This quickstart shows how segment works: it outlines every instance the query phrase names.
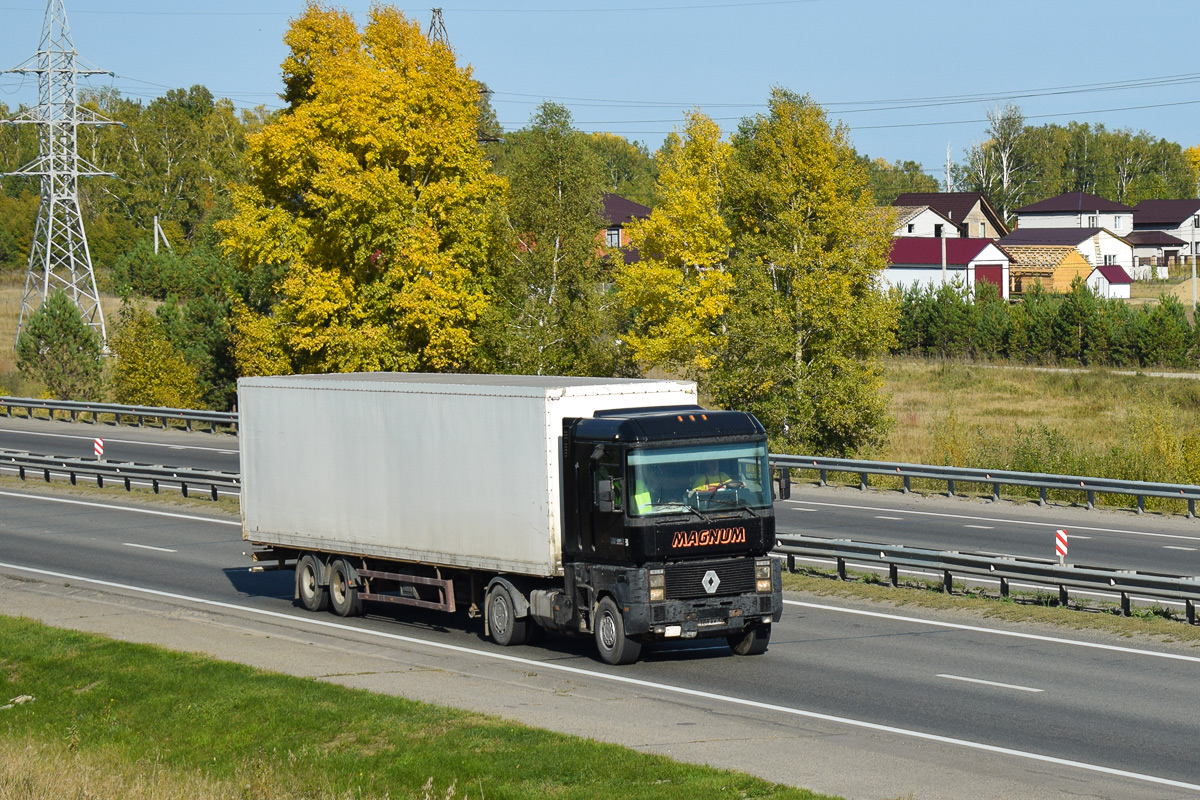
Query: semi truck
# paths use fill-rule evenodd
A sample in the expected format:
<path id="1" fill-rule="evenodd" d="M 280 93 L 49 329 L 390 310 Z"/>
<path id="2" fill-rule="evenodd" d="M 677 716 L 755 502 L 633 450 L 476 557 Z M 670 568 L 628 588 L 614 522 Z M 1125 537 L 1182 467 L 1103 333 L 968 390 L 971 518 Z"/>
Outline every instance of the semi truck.
<path id="1" fill-rule="evenodd" d="M 243 538 L 253 545 L 254 570 L 294 569 L 296 599 L 306 610 L 348 616 L 362 614 L 364 602 L 398 604 L 483 617 L 484 634 L 500 645 L 523 645 L 542 630 L 593 636 L 601 660 L 612 665 L 636 662 L 646 642 L 717 638 L 739 655 L 763 654 L 782 609 L 781 569 L 774 557 L 775 525 L 765 428 L 750 414 L 698 406 L 695 384 L 686 381 L 529 376 L 365 373 L 243 378 L 238 382 Z"/>

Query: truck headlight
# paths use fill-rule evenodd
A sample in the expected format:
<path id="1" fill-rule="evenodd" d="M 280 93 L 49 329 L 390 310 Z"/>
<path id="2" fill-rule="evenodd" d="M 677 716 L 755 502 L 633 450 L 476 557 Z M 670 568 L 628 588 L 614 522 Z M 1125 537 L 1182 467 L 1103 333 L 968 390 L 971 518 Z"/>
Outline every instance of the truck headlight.
<path id="1" fill-rule="evenodd" d="M 770 559 L 756 561 L 755 567 L 756 591 L 760 593 L 770 593 L 772 590 L 772 563 Z"/>
<path id="2" fill-rule="evenodd" d="M 648 571 L 649 596 L 650 602 L 662 602 L 665 598 L 665 571 L 662 569 L 652 569 Z"/>

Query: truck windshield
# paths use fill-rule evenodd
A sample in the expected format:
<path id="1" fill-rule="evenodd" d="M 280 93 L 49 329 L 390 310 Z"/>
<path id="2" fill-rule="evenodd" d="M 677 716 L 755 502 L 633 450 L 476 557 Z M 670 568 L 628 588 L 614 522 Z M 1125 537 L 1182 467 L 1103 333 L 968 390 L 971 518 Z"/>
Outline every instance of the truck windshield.
<path id="1" fill-rule="evenodd" d="M 770 507 L 771 501 L 766 443 L 723 444 L 635 450 L 629 453 L 629 513 L 634 516 L 677 514 L 691 510 L 703 512 Z"/>

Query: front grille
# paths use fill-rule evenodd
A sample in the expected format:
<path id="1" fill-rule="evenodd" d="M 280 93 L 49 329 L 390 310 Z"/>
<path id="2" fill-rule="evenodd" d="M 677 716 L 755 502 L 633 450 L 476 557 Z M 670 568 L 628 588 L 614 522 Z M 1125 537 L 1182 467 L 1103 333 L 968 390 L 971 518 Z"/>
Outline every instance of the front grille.
<path id="1" fill-rule="evenodd" d="M 665 595 L 667 599 L 684 599 L 727 596 L 755 592 L 755 562 L 753 558 L 733 560 L 692 562 L 667 566 L 665 570 Z M 706 584 L 710 587 L 715 583 L 715 591 L 708 591 Z M 715 577 L 715 581 L 708 575 L 711 571 Z"/>

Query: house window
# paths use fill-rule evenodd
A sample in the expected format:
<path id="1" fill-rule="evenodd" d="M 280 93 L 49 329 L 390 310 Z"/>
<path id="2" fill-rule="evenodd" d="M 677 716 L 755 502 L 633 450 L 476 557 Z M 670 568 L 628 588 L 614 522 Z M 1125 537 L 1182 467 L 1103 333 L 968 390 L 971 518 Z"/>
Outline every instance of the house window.
<path id="1" fill-rule="evenodd" d="M 621 246 L 621 228 L 617 226 L 606 228 L 606 243 L 608 247 L 617 248 Z"/>
<path id="2" fill-rule="evenodd" d="M 1103 264 L 1109 266 L 1116 265 L 1116 256 L 1113 254 L 1107 254 L 1103 256 Z"/>
<path id="3" fill-rule="evenodd" d="M 978 222 L 979 230 L 979 238 L 986 238 L 986 222 Z"/>
<path id="4" fill-rule="evenodd" d="M 915 224 L 911 223 L 910 222 L 907 226 L 907 231 L 910 235 L 911 234 L 915 232 Z"/>
<path id="5" fill-rule="evenodd" d="M 1193 216 L 1193 228 L 1200 228 L 1200 214 Z"/>
<path id="6" fill-rule="evenodd" d="M 934 224 L 934 238 L 941 238 L 943 235 L 943 224 Z"/>
<path id="7" fill-rule="evenodd" d="M 1088 223 L 1087 227 L 1099 227 L 1098 222 L 1098 217 L 1093 215 L 1088 217 Z"/>
<path id="8" fill-rule="evenodd" d="M 1120 230 L 1122 226 L 1122 217 L 1118 215 L 1114 217 L 1114 230 Z"/>

